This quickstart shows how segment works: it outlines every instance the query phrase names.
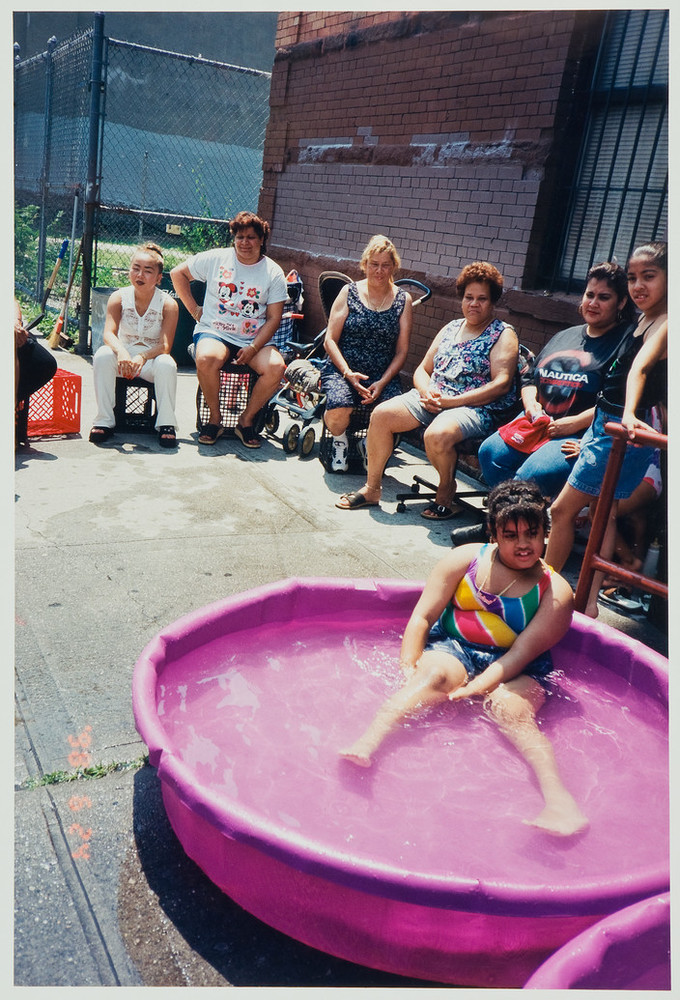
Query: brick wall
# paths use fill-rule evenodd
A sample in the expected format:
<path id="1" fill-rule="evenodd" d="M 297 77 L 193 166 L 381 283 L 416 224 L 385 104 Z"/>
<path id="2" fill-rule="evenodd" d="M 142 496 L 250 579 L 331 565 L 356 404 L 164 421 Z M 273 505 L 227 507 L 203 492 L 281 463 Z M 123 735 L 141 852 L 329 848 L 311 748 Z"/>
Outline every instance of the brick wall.
<path id="1" fill-rule="evenodd" d="M 551 10 L 492 14 L 387 12 L 286 12 L 279 17 L 260 212 L 272 222 L 271 254 L 286 268 L 297 266 L 305 284 L 307 335 L 312 336 L 325 324 L 315 287 L 320 271 L 333 268 L 358 278 L 357 262 L 368 239 L 376 232 L 386 233 L 399 247 L 405 273 L 423 280 L 436 293 L 417 315 L 407 371 L 412 371 L 440 326 L 460 312 L 454 290 L 455 275 L 475 258 L 489 260 L 502 270 L 508 292 L 498 313 L 516 325 L 521 341 L 536 350 L 558 329 L 575 321 L 577 300 L 522 292 L 530 246 L 536 239 L 537 206 L 557 128 L 560 105 L 571 70 L 578 18 L 587 20 L 590 15 Z"/>

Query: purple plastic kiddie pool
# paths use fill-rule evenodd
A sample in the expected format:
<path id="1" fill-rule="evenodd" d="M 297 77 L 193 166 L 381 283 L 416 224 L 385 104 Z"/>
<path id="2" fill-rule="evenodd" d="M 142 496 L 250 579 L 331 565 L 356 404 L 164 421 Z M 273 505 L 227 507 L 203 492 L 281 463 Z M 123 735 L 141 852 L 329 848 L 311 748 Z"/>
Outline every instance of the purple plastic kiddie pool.
<path id="1" fill-rule="evenodd" d="M 225 893 L 262 921 L 311 946 L 353 962 L 403 975 L 459 986 L 520 988 L 552 953 L 606 915 L 669 889 L 668 794 L 668 663 L 662 656 L 611 628 L 580 615 L 554 651 L 558 684 L 538 716 L 554 747 L 564 781 L 591 822 L 588 830 L 572 838 L 555 838 L 522 821 L 536 817 L 544 805 L 527 765 L 487 718 L 478 699 L 443 705 L 406 724 L 386 741 L 369 769 L 358 768 L 337 754 L 361 733 L 385 697 L 399 686 L 398 651 L 403 630 L 423 583 L 399 580 L 290 579 L 237 595 L 181 618 L 149 643 L 135 667 L 133 686 L 134 719 L 160 777 L 167 816 L 186 852 Z"/>
<path id="2" fill-rule="evenodd" d="M 628 990 L 671 990 L 670 935 L 670 894 L 666 893 L 637 903 L 604 918 L 561 948 L 538 969 L 525 985 L 525 989 L 605 989 Z"/>

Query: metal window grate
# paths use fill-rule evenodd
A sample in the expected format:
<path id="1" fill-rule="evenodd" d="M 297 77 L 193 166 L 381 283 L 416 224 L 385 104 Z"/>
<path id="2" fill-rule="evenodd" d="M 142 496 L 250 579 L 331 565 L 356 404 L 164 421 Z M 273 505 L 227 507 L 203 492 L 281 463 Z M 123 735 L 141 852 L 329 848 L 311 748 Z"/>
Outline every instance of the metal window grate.
<path id="1" fill-rule="evenodd" d="M 590 105 L 574 183 L 569 193 L 565 228 L 553 284 L 569 291 L 579 286 L 592 263 L 614 257 L 624 264 L 634 246 L 644 241 L 666 238 L 668 205 L 668 10 L 644 11 L 610 11 L 606 18 L 590 96 Z"/>

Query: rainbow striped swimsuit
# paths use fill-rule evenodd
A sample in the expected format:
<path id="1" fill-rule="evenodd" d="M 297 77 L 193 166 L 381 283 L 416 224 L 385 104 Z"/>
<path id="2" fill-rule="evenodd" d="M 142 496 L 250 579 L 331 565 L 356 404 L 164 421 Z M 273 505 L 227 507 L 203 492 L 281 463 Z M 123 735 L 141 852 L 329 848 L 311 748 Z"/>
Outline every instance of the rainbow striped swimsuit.
<path id="1" fill-rule="evenodd" d="M 449 637 L 463 640 L 478 645 L 509 649 L 517 636 L 527 625 L 539 607 L 540 601 L 550 581 L 551 572 L 548 567 L 541 578 L 531 590 L 520 597 L 502 597 L 482 591 L 476 584 L 475 579 L 479 560 L 489 547 L 487 542 L 470 563 L 464 576 L 458 585 L 452 599 L 443 611 L 439 621 L 442 628 Z"/>

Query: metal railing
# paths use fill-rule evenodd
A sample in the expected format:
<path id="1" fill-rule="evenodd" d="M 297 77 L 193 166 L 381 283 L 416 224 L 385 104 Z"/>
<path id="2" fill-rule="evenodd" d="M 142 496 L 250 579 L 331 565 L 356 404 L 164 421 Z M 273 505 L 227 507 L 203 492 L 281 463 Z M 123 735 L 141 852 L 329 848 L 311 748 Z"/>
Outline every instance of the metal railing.
<path id="1" fill-rule="evenodd" d="M 575 593 L 575 609 L 583 613 L 587 605 L 594 578 L 597 572 L 602 572 L 633 587 L 650 592 L 668 600 L 668 585 L 658 580 L 626 569 L 619 564 L 604 558 L 601 553 L 608 525 L 615 492 L 629 440 L 626 429 L 614 422 L 606 422 L 605 431 L 613 437 L 612 446 L 596 507 Z M 636 431 L 635 439 L 637 443 L 667 450 L 667 436 L 656 432 Z"/>

